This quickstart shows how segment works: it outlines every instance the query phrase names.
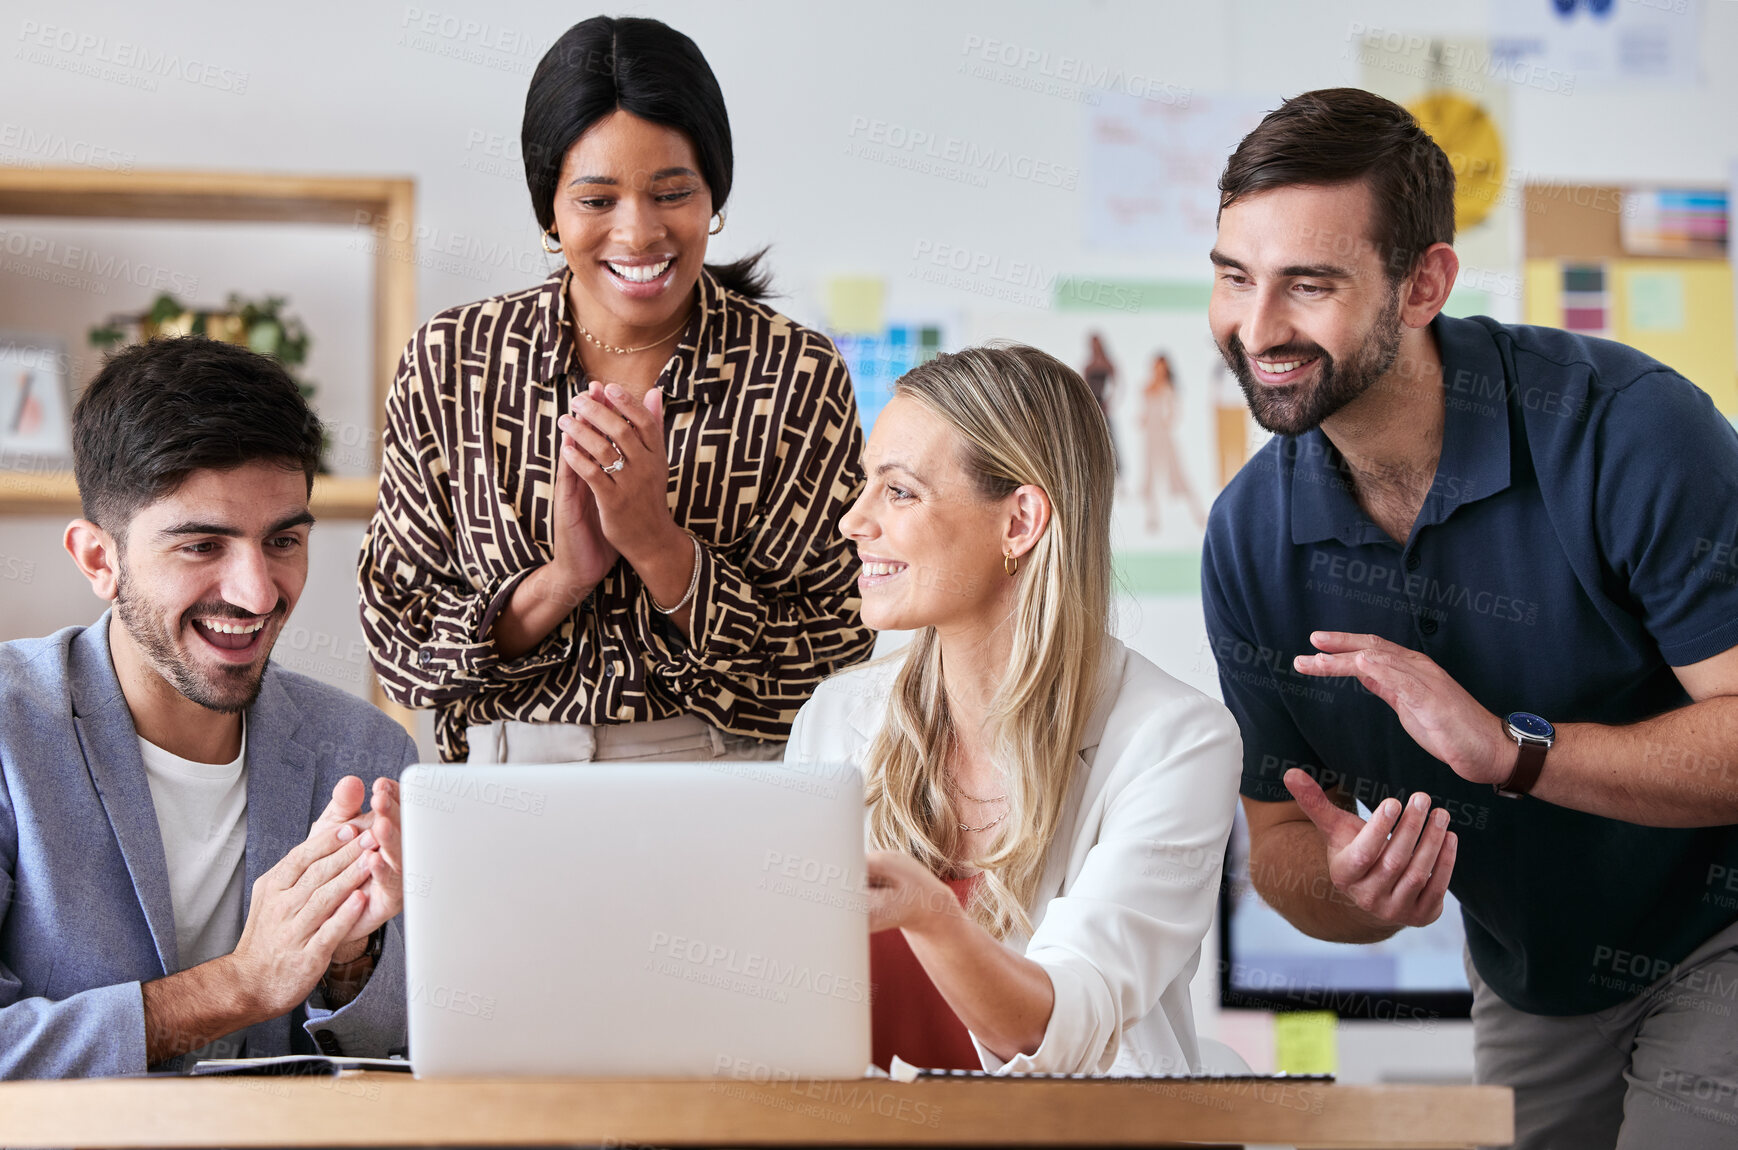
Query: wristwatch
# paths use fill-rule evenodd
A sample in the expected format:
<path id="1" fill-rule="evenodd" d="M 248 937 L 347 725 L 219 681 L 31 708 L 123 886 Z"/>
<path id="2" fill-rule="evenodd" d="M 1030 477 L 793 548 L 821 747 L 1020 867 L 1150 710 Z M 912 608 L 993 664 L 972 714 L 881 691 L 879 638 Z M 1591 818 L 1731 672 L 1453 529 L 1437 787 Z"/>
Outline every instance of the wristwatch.
<path id="1" fill-rule="evenodd" d="M 328 983 L 334 969 L 339 969 L 342 977 L 358 966 L 365 960 L 376 966 L 384 950 L 386 927 L 383 923 L 369 937 L 364 952 L 353 959 L 341 964 L 332 964 L 322 976 L 319 984 L 323 995 L 327 993 Z"/>
<path id="2" fill-rule="evenodd" d="M 1498 795 L 1509 798 L 1519 798 L 1528 794 L 1539 778 L 1547 752 L 1554 742 L 1556 730 L 1550 722 L 1535 714 L 1517 711 L 1508 715 L 1505 723 L 1507 734 L 1517 742 L 1518 750 L 1515 767 L 1506 781 L 1492 786 Z"/>

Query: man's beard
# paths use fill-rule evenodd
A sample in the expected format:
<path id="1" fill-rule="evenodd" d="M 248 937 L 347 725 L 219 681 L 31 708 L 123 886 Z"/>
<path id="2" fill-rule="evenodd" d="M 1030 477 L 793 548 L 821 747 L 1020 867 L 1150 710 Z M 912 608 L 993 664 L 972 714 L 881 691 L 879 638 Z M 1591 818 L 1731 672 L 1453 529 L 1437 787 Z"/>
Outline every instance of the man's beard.
<path id="1" fill-rule="evenodd" d="M 219 713 L 238 713 L 252 707 L 260 692 L 271 646 L 262 637 L 262 656 L 252 665 L 220 665 L 210 672 L 197 669 L 185 656 L 176 639 L 159 621 L 163 616 L 149 596 L 136 589 L 122 557 L 117 570 L 116 614 L 153 669 L 189 700 Z M 181 616 L 182 625 L 189 625 L 191 618 L 252 618 L 256 617 L 219 600 L 196 605 Z M 266 629 L 287 612 L 287 603 L 281 598 L 266 622 Z"/>
<path id="2" fill-rule="evenodd" d="M 1260 359 L 1271 361 L 1319 359 L 1321 375 L 1313 385 L 1279 388 L 1263 384 L 1254 374 L 1240 340 L 1234 332 L 1220 349 L 1223 358 L 1237 379 L 1254 418 L 1268 432 L 1293 437 L 1311 430 L 1365 393 L 1388 372 L 1397 358 L 1403 329 L 1398 313 L 1398 290 L 1391 290 L 1386 304 L 1361 347 L 1341 366 L 1321 347 L 1303 343 L 1261 350 Z"/>

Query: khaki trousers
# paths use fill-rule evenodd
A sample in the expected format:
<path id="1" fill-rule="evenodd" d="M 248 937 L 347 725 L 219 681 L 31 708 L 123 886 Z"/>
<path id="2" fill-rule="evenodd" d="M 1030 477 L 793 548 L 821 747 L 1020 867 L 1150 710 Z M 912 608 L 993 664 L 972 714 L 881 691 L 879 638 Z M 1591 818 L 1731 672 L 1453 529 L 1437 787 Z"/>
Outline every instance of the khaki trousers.
<path id="1" fill-rule="evenodd" d="M 600 726 L 562 723 L 531 723 L 507 720 L 468 727 L 470 764 L 663 761 L 668 762 L 723 760 L 775 760 L 783 757 L 785 743 L 723 733 L 692 714 L 670 719 Z"/>

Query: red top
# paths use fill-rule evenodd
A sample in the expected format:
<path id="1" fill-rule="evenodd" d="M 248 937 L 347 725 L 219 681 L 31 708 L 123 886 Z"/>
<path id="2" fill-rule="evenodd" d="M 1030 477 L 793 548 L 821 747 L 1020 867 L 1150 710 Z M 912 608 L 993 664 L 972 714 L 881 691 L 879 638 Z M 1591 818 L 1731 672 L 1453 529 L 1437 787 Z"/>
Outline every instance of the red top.
<path id="1" fill-rule="evenodd" d="M 966 1028 L 941 995 L 910 948 L 901 930 L 889 929 L 871 935 L 870 970 L 872 993 L 872 1059 L 880 1068 L 889 1070 L 893 1054 L 920 1068 L 981 1070 L 982 1064 Z M 967 878 L 945 880 L 964 908 L 979 877 L 974 875 Z"/>

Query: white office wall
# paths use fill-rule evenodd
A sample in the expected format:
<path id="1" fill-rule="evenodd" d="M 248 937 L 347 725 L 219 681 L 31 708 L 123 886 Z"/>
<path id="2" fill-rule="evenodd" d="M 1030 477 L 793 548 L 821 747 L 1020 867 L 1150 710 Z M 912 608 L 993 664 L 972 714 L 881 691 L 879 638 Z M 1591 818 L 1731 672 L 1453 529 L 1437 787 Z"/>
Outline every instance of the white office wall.
<path id="1" fill-rule="evenodd" d="M 956 314 L 964 336 L 1018 335 L 1043 313 L 913 278 L 920 244 L 949 244 L 1066 274 L 1155 278 L 1205 274 L 1203 258 L 1093 251 L 1083 241 L 1083 193 L 1004 176 L 978 188 L 851 155 L 873 120 L 1083 170 L 1081 104 L 969 75 L 970 46 L 996 41 L 1141 76 L 1176 90 L 1280 92 L 1361 81 L 1349 36 L 1363 25 L 1476 37 L 1488 24 L 1484 7 L 1391 0 L 1168 2 L 825 3 L 673 0 L 618 9 L 662 17 L 696 37 L 718 73 L 733 115 L 738 166 L 728 225 L 713 252 L 727 258 L 770 243 L 784 309 L 801 321 L 820 322 L 822 283 L 838 273 L 886 276 L 894 312 Z M 0 162 L 412 175 L 418 186 L 420 313 L 528 284 L 547 269 L 514 157 L 526 77 L 544 46 L 587 9 L 549 3 L 350 4 L 321 0 L 290 6 L 8 1 L 0 6 Z M 0 219 L 0 330 L 60 333 L 82 378 L 96 365 L 82 333 L 105 315 L 142 306 L 160 283 L 206 303 L 234 290 L 287 294 L 316 337 L 310 369 L 322 414 L 339 428 L 338 471 L 365 471 L 369 262 L 365 229 Z M 1738 41 L 1738 2 L 1705 0 L 1701 88 L 1603 92 L 1582 84 L 1571 97 L 1529 87 L 1510 88 L 1512 166 L 1541 179 L 1721 182 L 1738 147 L 1738 80 L 1724 60 Z M 34 565 L 34 580 L 0 582 L 0 636 L 11 637 L 90 617 L 96 605 L 67 586 L 51 523 L 0 522 L 0 564 Z M 310 594 L 300 611 L 342 652 L 357 633 L 346 585 L 337 579 Z M 82 245 L 113 271 L 49 283 L 69 245 Z M 349 563 L 353 542 L 329 524 L 318 533 L 316 562 Z M 1154 650 L 1168 666 L 1195 659 L 1198 641 L 1170 631 L 1177 648 Z M 168 55 L 181 65 L 170 75 L 146 67 Z"/>
<path id="2" fill-rule="evenodd" d="M 791 0 L 672 0 L 610 9 L 663 18 L 696 38 L 718 74 L 732 113 L 737 161 L 728 227 L 712 250 L 726 259 L 769 243 L 784 309 L 803 322 L 821 322 L 821 285 L 832 274 L 885 276 L 893 311 L 957 313 L 968 336 L 1021 336 L 1022 321 L 1042 314 L 912 278 L 921 244 L 950 244 L 1068 274 L 1152 278 L 1205 275 L 1205 259 L 1093 251 L 1083 241 L 1083 193 L 1007 176 L 982 189 L 853 155 L 872 120 L 1084 170 L 1081 104 L 971 75 L 969 47 L 994 40 L 1196 92 L 1288 93 L 1363 79 L 1348 47 L 1358 26 L 1477 37 L 1488 28 L 1485 6 L 1404 0 L 1156 0 L 822 3 Z M 532 283 L 548 268 L 517 170 L 516 137 L 528 75 L 542 49 L 588 8 L 526 0 L 432 0 L 417 4 L 309 0 L 293 5 L 4 0 L 0 15 L 0 162 L 409 175 L 418 183 L 420 313 Z M 287 295 L 316 336 L 311 370 L 323 415 L 340 429 L 339 471 L 359 473 L 372 418 L 367 408 L 367 259 L 364 229 L 0 220 L 0 330 L 58 333 L 70 344 L 81 379 L 95 366 L 82 332 L 103 315 L 143 306 L 160 283 L 197 302 L 218 302 L 229 290 Z M 1726 64 L 1738 41 L 1738 2 L 1704 0 L 1701 87 L 1636 91 L 1509 89 L 1511 165 L 1536 179 L 1720 183 L 1738 150 L 1738 78 Z M 60 519 L 0 520 L 0 639 L 92 619 L 101 606 L 84 591 L 59 547 Z M 324 523 L 315 534 L 315 569 L 284 660 L 333 682 L 359 688 L 362 665 L 351 578 L 360 525 Z M 1172 673 L 1212 689 L 1197 601 L 1186 597 L 1130 604 L 1122 633 Z M 46 282 L 73 243 L 131 271 Z M 1453 1073 L 1464 1064 L 1464 1041 L 1453 1039 L 1435 1072 Z M 178 61 L 170 75 L 149 70 L 167 55 Z M 1352 1059 L 1373 1077 L 1381 1057 Z"/>

